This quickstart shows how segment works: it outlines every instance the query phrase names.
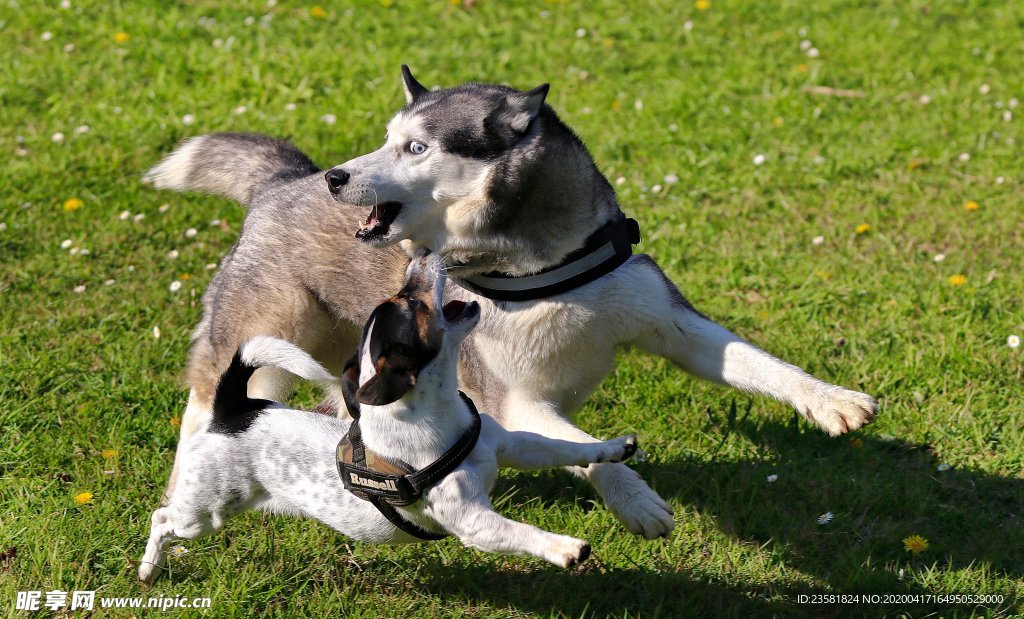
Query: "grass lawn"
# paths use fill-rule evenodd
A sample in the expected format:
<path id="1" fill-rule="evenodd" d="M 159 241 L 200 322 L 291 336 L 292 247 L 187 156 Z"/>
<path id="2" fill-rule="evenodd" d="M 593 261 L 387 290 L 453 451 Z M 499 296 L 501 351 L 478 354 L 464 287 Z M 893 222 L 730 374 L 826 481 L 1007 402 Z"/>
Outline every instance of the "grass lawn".
<path id="1" fill-rule="evenodd" d="M 1024 3 L 1000 1 L 632 2 L 414 2 L 382 0 L 352 6 L 261 1 L 115 1 L 4 0 L 0 15 L 0 614 L 14 617 L 17 591 L 96 590 L 98 596 L 211 597 L 210 616 L 361 617 L 1011 616 L 1024 606 L 1024 351 L 1007 340 L 1024 334 L 1023 108 Z M 592 542 L 594 559 L 564 572 L 534 560 L 485 555 L 450 541 L 396 549 L 355 543 L 314 522 L 248 513 L 213 537 L 191 543 L 151 591 L 134 577 L 153 509 L 169 471 L 187 393 L 179 379 L 211 266 L 232 246 L 245 212 L 224 199 L 152 191 L 139 184 L 140 173 L 184 137 L 215 131 L 257 131 L 290 138 L 322 165 L 333 165 L 379 146 L 386 121 L 402 102 L 398 66 L 404 61 L 427 87 L 478 79 L 528 88 L 551 81 L 550 102 L 585 140 L 645 235 L 641 250 L 654 256 L 698 308 L 771 352 L 827 380 L 877 395 L 883 412 L 876 423 L 852 435 L 830 440 L 781 404 L 696 381 L 660 360 L 628 351 L 576 420 L 598 437 L 636 431 L 649 457 L 634 466 L 676 509 L 676 528 L 669 540 L 647 541 L 629 536 L 587 487 L 563 472 L 503 475 L 494 494 L 500 512 Z M 808 605 L 799 595 L 910 594 L 873 603 Z M 986 604 L 956 604 L 933 597 L 948 594 L 990 595 Z M 918 555 L 903 549 L 912 534 L 929 543 Z M 304 387 L 292 403 L 311 405 L 317 394 Z"/>

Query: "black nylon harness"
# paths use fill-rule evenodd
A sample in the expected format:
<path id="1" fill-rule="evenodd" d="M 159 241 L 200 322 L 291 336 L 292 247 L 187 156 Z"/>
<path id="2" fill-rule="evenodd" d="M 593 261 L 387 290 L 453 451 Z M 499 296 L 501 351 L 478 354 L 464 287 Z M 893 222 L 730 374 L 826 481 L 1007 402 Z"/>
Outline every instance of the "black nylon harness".
<path id="1" fill-rule="evenodd" d="M 522 276 L 514 276 L 502 273 L 490 273 L 462 278 L 453 275 L 450 279 L 461 287 L 492 300 L 509 301 L 528 301 L 546 298 L 581 287 L 613 271 L 624 263 L 632 254 L 632 246 L 641 242 L 639 226 L 636 220 L 627 217 L 619 211 L 615 216 L 588 237 L 581 248 L 572 252 L 560 263 L 534 274 Z"/>
<path id="2" fill-rule="evenodd" d="M 460 390 L 460 395 L 472 414 L 472 424 L 443 455 L 425 468 L 418 470 L 403 461 L 385 458 L 366 449 L 361 437 L 358 416 L 354 419 L 348 432 L 339 443 L 336 452 L 337 467 L 345 488 L 359 498 L 370 502 L 384 517 L 401 530 L 415 537 L 430 541 L 442 539 L 448 535 L 428 531 L 402 517 L 394 506 L 408 506 L 418 501 L 426 490 L 440 481 L 462 463 L 476 445 L 481 429 L 480 415 L 472 400 Z"/>

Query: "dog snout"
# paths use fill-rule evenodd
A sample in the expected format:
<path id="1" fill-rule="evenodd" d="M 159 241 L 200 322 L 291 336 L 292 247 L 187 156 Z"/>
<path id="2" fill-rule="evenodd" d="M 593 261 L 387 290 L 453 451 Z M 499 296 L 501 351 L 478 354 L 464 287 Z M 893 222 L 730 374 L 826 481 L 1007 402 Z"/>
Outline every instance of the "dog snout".
<path id="1" fill-rule="evenodd" d="M 337 195 L 350 178 L 350 174 L 342 169 L 331 169 L 326 172 L 325 177 L 329 190 L 332 194 Z"/>

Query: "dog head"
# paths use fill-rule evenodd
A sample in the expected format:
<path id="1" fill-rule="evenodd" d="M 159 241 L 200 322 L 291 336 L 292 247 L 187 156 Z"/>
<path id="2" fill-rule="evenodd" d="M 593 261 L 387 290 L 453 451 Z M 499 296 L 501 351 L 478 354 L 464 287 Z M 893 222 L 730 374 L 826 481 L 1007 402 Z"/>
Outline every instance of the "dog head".
<path id="1" fill-rule="evenodd" d="M 422 249 L 409 263 L 403 288 L 394 296 L 381 303 L 371 314 L 364 329 L 357 357 L 347 363 L 344 382 L 346 403 L 351 413 L 358 413 L 359 404 L 382 406 L 397 401 L 428 377 L 437 381 L 439 387 L 447 380 L 453 387 L 456 381 L 456 364 L 459 345 L 479 320 L 481 307 L 475 302 L 452 301 L 443 305 L 442 294 L 446 278 L 440 257 Z"/>
<path id="2" fill-rule="evenodd" d="M 579 247 L 582 240 L 618 209 L 613 190 L 597 169 L 582 143 L 546 103 L 547 83 L 525 92 L 498 85 L 471 83 L 436 91 L 426 90 L 403 65 L 402 73 L 406 104 L 389 123 L 385 144 L 379 149 L 326 171 L 327 187 L 338 202 L 368 209 L 368 217 L 355 235 L 366 244 L 381 247 L 407 240 L 415 247 L 426 247 L 440 254 L 449 266 L 531 274 L 558 260 Z"/>

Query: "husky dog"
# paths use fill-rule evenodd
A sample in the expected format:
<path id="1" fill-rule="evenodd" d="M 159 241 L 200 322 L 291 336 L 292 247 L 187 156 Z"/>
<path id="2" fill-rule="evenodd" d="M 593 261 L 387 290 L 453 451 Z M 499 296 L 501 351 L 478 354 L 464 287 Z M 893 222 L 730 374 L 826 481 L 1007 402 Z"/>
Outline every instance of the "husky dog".
<path id="1" fill-rule="evenodd" d="M 216 133 L 188 140 L 144 177 L 158 188 L 201 191 L 233 198 L 249 208 L 241 235 L 204 295 L 204 315 L 195 332 L 188 373 L 191 392 L 180 430 L 184 439 L 210 416 L 216 382 L 242 341 L 263 333 L 288 339 L 337 368 L 373 307 L 401 278 L 409 253 L 423 246 L 441 255 L 451 271 L 445 298 L 480 303 L 481 322 L 461 348 L 459 371 L 461 386 L 508 430 L 527 430 L 566 440 L 595 440 L 570 422 L 570 417 L 611 369 L 617 347 L 634 347 L 666 357 L 695 376 L 784 401 L 831 436 L 868 424 L 878 408 L 873 397 L 825 382 L 765 352 L 696 311 L 648 255 L 631 255 L 613 270 L 585 284 L 538 299 L 524 292 L 520 300 L 497 300 L 501 295 L 473 291 L 538 287 L 598 255 L 588 241 L 623 218 L 614 192 L 580 140 L 545 102 L 547 84 L 528 91 L 476 83 L 430 92 L 402 67 L 406 104 L 391 120 L 383 147 L 323 172 L 292 145 L 265 136 Z M 591 481 L 609 508 L 631 532 L 650 538 L 667 535 L 673 528 L 672 509 L 631 469 L 620 463 L 573 469 Z M 251 395 L 279 399 L 291 388 L 288 376 L 264 367 L 249 385 Z"/>
<path id="2" fill-rule="evenodd" d="M 525 470 L 602 462 L 619 462 L 632 456 L 637 449 L 636 437 L 620 437 L 603 443 L 558 441 L 532 432 L 509 432 L 487 415 L 480 416 L 458 390 L 456 370 L 459 345 L 480 319 L 480 307 L 475 302 L 441 301 L 445 277 L 440 260 L 424 251 L 410 262 L 404 288 L 375 308 L 365 327 L 358 355 L 347 365 L 343 384 L 305 352 L 284 340 L 259 335 L 245 343 L 218 382 L 210 422 L 183 442 L 179 454 L 180 477 L 169 503 L 153 512 L 149 542 L 139 566 L 139 579 L 153 583 L 165 561 L 164 548 L 176 537 L 192 539 L 213 533 L 232 517 L 251 508 L 315 518 L 353 538 L 380 543 L 405 543 L 443 538 L 436 530 L 454 534 L 466 545 L 483 551 L 534 556 L 566 568 L 587 559 L 591 550 L 587 542 L 507 519 L 494 512 L 488 497 L 500 465 Z M 277 402 L 247 398 L 246 383 L 256 366 L 273 366 L 323 384 L 343 386 L 346 403 L 358 421 L 358 432 L 349 421 L 287 408 Z M 356 449 L 364 450 L 366 467 L 339 470 Z M 383 501 L 394 501 L 381 506 L 361 494 L 364 490 Z M 410 499 L 407 488 L 419 494 Z"/>

